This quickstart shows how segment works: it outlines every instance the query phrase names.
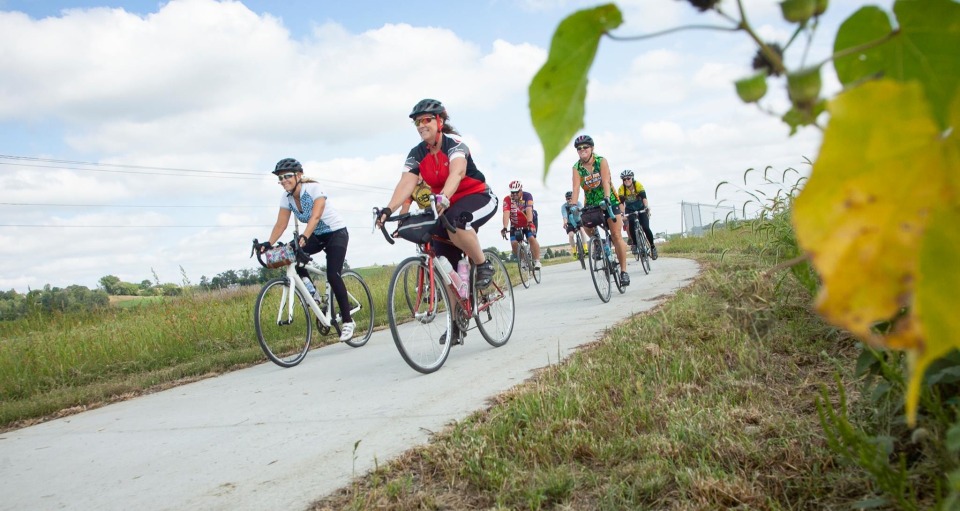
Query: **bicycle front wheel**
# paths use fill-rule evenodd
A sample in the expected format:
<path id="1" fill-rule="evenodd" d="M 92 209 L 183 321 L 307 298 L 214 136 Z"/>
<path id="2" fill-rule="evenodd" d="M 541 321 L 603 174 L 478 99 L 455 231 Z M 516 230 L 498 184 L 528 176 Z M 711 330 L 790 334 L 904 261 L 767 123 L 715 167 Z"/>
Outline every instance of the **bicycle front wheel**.
<path id="1" fill-rule="evenodd" d="M 602 302 L 606 303 L 611 299 L 611 291 L 609 270 L 609 266 L 599 237 L 592 237 L 590 243 L 588 251 L 588 258 L 591 275 L 595 288 Z"/>
<path id="2" fill-rule="evenodd" d="M 366 344 L 372 335 L 374 324 L 374 310 L 373 299 L 368 286 L 358 273 L 348 270 L 341 274 L 347 290 L 351 319 L 355 324 L 354 336 L 344 343 L 352 347 L 360 347 Z M 337 324 L 342 324 L 342 318 Z"/>
<path id="3" fill-rule="evenodd" d="M 515 305 L 512 285 L 506 267 L 499 257 L 488 251 L 484 251 L 485 259 L 493 264 L 494 272 L 490 285 L 482 289 L 474 289 L 477 310 L 476 323 L 484 339 L 490 344 L 495 347 L 503 346 L 511 336 L 515 320 Z M 475 275 L 471 282 L 476 283 Z"/>
<path id="4" fill-rule="evenodd" d="M 441 367 L 447 358 L 452 343 L 454 319 L 449 295 L 438 270 L 431 275 L 425 261 L 419 257 L 411 257 L 398 264 L 389 286 L 387 306 L 388 320 L 394 341 L 402 357 L 410 367 L 424 374 L 432 373 Z"/>
<path id="5" fill-rule="evenodd" d="M 650 258 L 650 246 L 645 234 L 642 233 L 638 234 L 639 254 L 641 265 L 646 275 L 649 274 L 651 269 Z"/>
<path id="6" fill-rule="evenodd" d="M 530 263 L 527 259 L 527 254 L 522 245 L 518 245 L 517 250 L 517 263 L 519 278 L 521 283 L 525 288 L 529 288 L 528 275 L 526 273 Z"/>
<path id="7" fill-rule="evenodd" d="M 633 235 L 634 243 L 633 250 L 637 261 L 640 261 L 643 256 L 644 252 L 644 247 L 641 241 L 642 236 L 644 240 L 646 236 L 642 234 L 638 226 L 639 225 L 635 225 L 631 230 Z"/>
<path id="8" fill-rule="evenodd" d="M 584 248 L 584 243 L 581 235 L 578 229 L 575 234 L 576 250 L 576 255 L 581 265 L 582 269 L 587 269 L 587 262 L 585 256 Z"/>
<path id="9" fill-rule="evenodd" d="M 528 252 L 528 258 L 531 262 L 530 271 L 533 278 L 536 283 L 541 283 L 541 272 L 540 268 L 535 267 L 532 263 L 533 258 L 532 253 Z"/>
<path id="10" fill-rule="evenodd" d="M 300 291 L 292 286 L 286 276 L 270 280 L 264 285 L 255 302 L 254 313 L 255 328 L 260 346 L 269 359 L 281 367 L 292 367 L 300 363 L 309 351 L 312 335 L 312 323 L 309 309 Z"/>

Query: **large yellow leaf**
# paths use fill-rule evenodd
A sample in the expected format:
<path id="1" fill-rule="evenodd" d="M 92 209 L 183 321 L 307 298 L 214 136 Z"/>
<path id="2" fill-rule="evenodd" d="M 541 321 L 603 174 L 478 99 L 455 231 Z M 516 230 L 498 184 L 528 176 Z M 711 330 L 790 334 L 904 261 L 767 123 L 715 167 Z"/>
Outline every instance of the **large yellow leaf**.
<path id="1" fill-rule="evenodd" d="M 960 325 L 957 318 L 960 263 L 956 218 L 960 192 L 960 143 L 955 129 L 941 134 L 919 84 L 879 80 L 841 93 L 829 104 L 830 120 L 821 150 L 807 185 L 796 201 L 793 217 L 798 239 L 824 281 L 816 302 L 819 310 L 829 321 L 876 345 L 909 350 L 913 364 L 911 394 L 908 399 L 912 420 L 924 367 L 954 346 L 960 347 Z M 891 319 L 906 308 L 906 314 L 887 338 L 881 338 L 870 328 L 878 322 Z M 960 127 L 960 107 L 956 100 L 949 114 L 950 126 Z M 945 292 L 944 282 L 952 282 L 952 291 Z"/>

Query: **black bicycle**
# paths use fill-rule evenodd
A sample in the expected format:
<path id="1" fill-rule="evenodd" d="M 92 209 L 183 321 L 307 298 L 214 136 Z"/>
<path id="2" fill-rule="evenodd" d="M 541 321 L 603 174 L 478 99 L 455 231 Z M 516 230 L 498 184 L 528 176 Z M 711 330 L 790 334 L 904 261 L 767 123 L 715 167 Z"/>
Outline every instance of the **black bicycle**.
<path id="1" fill-rule="evenodd" d="M 637 212 L 631 212 L 626 215 L 630 231 L 635 242 L 631 249 L 637 261 L 640 261 L 645 274 L 649 274 L 651 270 L 651 261 L 652 255 L 650 245 L 648 240 L 640 225 L 639 215 L 646 214 L 647 210 L 645 209 Z"/>
<path id="2" fill-rule="evenodd" d="M 601 300 L 605 303 L 610 300 L 612 293 L 610 284 L 611 278 L 621 294 L 625 293 L 625 287 L 622 283 L 619 268 L 619 262 L 612 244 L 612 237 L 601 206 L 590 206 L 583 209 L 582 220 L 585 226 L 593 229 L 593 233 L 588 240 L 588 258 L 591 276 L 596 290 Z M 610 217 L 614 216 L 608 204 L 606 208 Z M 599 229 L 603 229 L 605 234 L 601 236 Z"/>

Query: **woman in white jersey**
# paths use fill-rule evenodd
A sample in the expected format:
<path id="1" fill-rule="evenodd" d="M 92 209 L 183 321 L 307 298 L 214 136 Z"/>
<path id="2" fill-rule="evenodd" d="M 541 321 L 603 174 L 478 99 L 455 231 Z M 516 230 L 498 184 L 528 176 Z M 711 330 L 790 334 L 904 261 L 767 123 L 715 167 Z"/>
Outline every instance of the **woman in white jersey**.
<path id="1" fill-rule="evenodd" d="M 260 249 L 270 248 L 286 230 L 292 213 L 303 225 L 298 241 L 301 248 L 308 254 L 315 254 L 323 250 L 326 254 L 326 276 L 339 306 L 343 321 L 340 340 L 346 341 L 352 338 L 355 327 L 351 317 L 346 287 L 341 276 L 349 239 L 345 221 L 339 213 L 330 206 L 320 184 L 312 179 L 303 177 L 303 169 L 299 161 L 291 158 L 284 158 L 277 163 L 273 172 L 278 178 L 284 192 L 279 204 L 278 216 L 268 241 Z M 306 269 L 298 267 L 297 271 L 300 278 L 308 278 Z"/>

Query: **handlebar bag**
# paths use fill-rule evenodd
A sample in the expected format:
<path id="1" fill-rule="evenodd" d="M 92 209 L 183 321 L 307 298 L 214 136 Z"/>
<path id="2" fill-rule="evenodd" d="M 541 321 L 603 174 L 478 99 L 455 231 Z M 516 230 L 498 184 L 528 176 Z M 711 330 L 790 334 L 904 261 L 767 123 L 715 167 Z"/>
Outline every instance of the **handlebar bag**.
<path id="1" fill-rule="evenodd" d="M 601 225 L 605 220 L 604 212 L 600 206 L 589 206 L 582 209 L 581 214 L 581 220 L 584 226 L 591 228 Z"/>
<path id="2" fill-rule="evenodd" d="M 265 266 L 269 268 L 280 268 L 292 264 L 296 262 L 296 256 L 292 247 L 288 244 L 282 244 L 263 252 L 262 257 Z"/>
<path id="3" fill-rule="evenodd" d="M 397 233 L 401 238 L 414 243 L 421 244 L 427 243 L 430 239 L 435 225 L 437 221 L 432 212 L 427 212 L 416 214 L 400 220 Z"/>

